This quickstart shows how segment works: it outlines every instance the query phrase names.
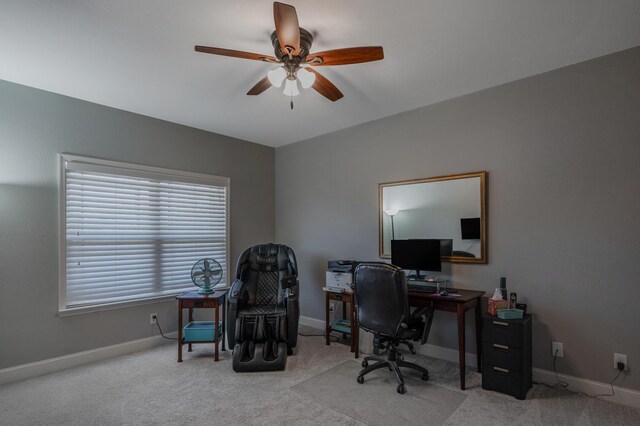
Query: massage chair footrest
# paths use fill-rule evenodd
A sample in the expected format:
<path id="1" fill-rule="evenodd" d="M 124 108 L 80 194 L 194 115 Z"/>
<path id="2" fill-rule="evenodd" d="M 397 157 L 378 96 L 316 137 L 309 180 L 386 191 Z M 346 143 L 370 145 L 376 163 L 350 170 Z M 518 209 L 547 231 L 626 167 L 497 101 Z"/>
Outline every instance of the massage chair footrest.
<path id="1" fill-rule="evenodd" d="M 237 372 L 274 371 L 284 370 L 286 366 L 287 356 L 287 343 L 271 341 L 257 343 L 246 341 L 245 342 L 236 344 L 233 350 L 233 370 Z"/>

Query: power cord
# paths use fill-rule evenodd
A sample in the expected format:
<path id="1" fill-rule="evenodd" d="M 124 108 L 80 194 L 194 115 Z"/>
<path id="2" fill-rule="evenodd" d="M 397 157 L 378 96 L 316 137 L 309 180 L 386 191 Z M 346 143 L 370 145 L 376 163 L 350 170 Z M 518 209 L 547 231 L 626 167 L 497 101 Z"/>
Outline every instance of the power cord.
<path id="1" fill-rule="evenodd" d="M 300 336 L 307 337 L 326 337 L 326 333 L 320 334 L 304 334 L 300 332 L 298 332 L 299 337 Z M 338 342 L 341 340 L 336 337 L 331 335 L 329 336 L 331 342 Z"/>
<path id="2" fill-rule="evenodd" d="M 155 316 L 156 324 L 161 336 L 166 339 L 169 340 L 178 340 L 178 338 L 176 338 L 168 337 L 164 335 L 160 325 L 159 322 L 157 315 Z"/>
<path id="3" fill-rule="evenodd" d="M 615 391 L 613 385 L 613 383 L 617 380 L 624 369 L 624 364 L 619 362 L 617 366 L 618 372 L 615 376 L 609 383 L 611 390 L 611 394 L 599 394 L 591 395 L 580 391 L 576 391 L 569 389 L 569 385 L 567 382 L 560 380 L 558 372 L 556 367 L 556 363 L 558 350 L 554 353 L 553 362 L 553 368 L 556 378 L 556 383 L 552 385 L 546 383 L 540 382 L 532 382 L 537 385 L 542 385 L 551 389 L 559 389 L 575 394 L 591 398 L 606 397 L 610 397 L 615 395 Z"/>
<path id="4" fill-rule="evenodd" d="M 162 330 L 157 316 L 155 316 L 156 324 L 161 336 L 162 337 L 168 340 L 178 340 L 178 338 L 174 338 L 165 336 Z M 325 337 L 327 333 L 319 334 L 305 334 L 298 332 L 298 335 L 305 337 Z M 330 340 L 333 342 L 337 342 L 340 340 L 336 337 L 330 335 Z"/>

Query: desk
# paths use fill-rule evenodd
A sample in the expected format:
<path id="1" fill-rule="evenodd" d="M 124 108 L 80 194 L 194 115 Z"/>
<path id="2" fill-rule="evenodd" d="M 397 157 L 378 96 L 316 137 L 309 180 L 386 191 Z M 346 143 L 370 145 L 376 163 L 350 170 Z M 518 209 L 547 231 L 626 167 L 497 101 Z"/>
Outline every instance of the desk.
<path id="1" fill-rule="evenodd" d="M 477 348 L 477 370 L 481 371 L 481 306 L 480 299 L 486 292 L 472 290 L 456 289 L 458 297 L 445 296 L 441 296 L 435 293 L 430 293 L 409 291 L 409 305 L 419 307 L 433 306 L 435 310 L 457 313 L 459 362 L 460 378 L 460 387 L 463 391 L 465 388 L 465 314 L 468 310 L 475 309 L 476 346 Z"/>
<path id="2" fill-rule="evenodd" d="M 330 301 L 333 300 L 343 302 L 343 318 L 346 311 L 346 307 L 345 304 L 349 304 L 351 330 L 350 334 L 351 342 L 350 352 L 355 352 L 355 358 L 359 358 L 359 329 L 356 317 L 355 298 L 352 291 L 346 291 L 342 293 L 337 293 L 329 291 L 325 291 L 326 297 L 326 329 L 325 331 L 326 345 L 330 345 L 330 334 L 333 329 L 331 326 L 330 315 Z"/>
<path id="3" fill-rule="evenodd" d="M 224 290 L 218 290 L 210 294 L 201 294 L 196 291 L 192 291 L 176 296 L 178 303 L 178 362 L 182 362 L 182 348 L 184 344 L 188 344 L 188 351 L 192 352 L 192 344 L 197 343 L 214 343 L 214 361 L 218 361 L 218 345 L 222 339 L 222 351 L 225 351 L 225 333 L 226 324 L 223 324 L 222 333 L 217 332 L 220 321 L 219 309 L 222 305 L 222 318 L 225 318 L 225 310 L 227 289 Z M 207 308 L 214 309 L 214 319 L 216 326 L 215 340 L 207 342 L 189 342 L 183 340 L 183 309 L 188 309 L 189 322 L 193 322 L 193 310 L 196 308 Z"/>

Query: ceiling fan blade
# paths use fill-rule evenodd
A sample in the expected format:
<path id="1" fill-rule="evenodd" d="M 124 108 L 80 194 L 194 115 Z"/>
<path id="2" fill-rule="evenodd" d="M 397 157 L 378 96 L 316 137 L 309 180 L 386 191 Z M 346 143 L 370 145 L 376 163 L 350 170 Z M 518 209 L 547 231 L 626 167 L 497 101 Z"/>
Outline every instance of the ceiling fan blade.
<path id="1" fill-rule="evenodd" d="M 340 99 L 344 96 L 336 86 L 332 83 L 325 77 L 313 69 L 309 68 L 305 68 L 309 71 L 315 74 L 316 78 L 312 87 L 313 89 L 333 102 L 334 102 Z"/>
<path id="2" fill-rule="evenodd" d="M 262 93 L 270 87 L 272 86 L 268 78 L 269 77 L 265 77 L 261 80 L 253 87 L 247 93 L 247 95 L 258 95 Z"/>
<path id="3" fill-rule="evenodd" d="M 307 56 L 306 60 L 310 65 L 317 66 L 322 66 L 343 65 L 361 63 L 382 60 L 384 57 L 383 48 L 379 46 L 372 46 L 370 47 L 358 47 L 337 49 L 314 53 Z"/>
<path id="4" fill-rule="evenodd" d="M 300 47 L 300 30 L 296 11 L 293 6 L 277 2 L 274 2 L 273 7 L 276 32 L 282 51 L 286 53 L 291 50 L 292 55 L 298 55 Z"/>
<path id="5" fill-rule="evenodd" d="M 241 51 L 213 47 L 201 46 L 195 46 L 195 50 L 198 52 L 225 56 L 245 59 L 265 61 L 268 62 L 277 62 L 276 58 L 272 56 Z"/>

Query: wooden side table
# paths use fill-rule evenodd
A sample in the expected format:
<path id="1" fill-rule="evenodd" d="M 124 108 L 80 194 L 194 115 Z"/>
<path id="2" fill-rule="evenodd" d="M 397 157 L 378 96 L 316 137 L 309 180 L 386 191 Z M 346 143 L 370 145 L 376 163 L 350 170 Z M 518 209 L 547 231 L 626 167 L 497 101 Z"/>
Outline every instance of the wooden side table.
<path id="1" fill-rule="evenodd" d="M 355 305 L 355 297 L 352 291 L 346 291 L 342 293 L 333 292 L 329 291 L 325 291 L 326 297 L 326 329 L 325 331 L 326 345 L 330 345 L 330 335 L 331 331 L 343 331 L 332 328 L 330 317 L 330 302 L 331 300 L 343 302 L 343 314 L 345 313 L 344 304 L 349 304 L 350 308 L 350 324 L 351 346 L 350 351 L 355 353 L 355 358 L 359 358 L 359 329 L 357 321 L 357 313 Z"/>
<path id="2" fill-rule="evenodd" d="M 176 296 L 178 303 L 178 362 L 182 362 L 182 348 L 184 344 L 188 344 L 188 351 L 192 352 L 192 344 L 207 343 L 214 343 L 215 352 L 214 361 L 219 361 L 218 345 L 222 339 L 222 351 L 225 351 L 225 344 L 226 324 L 222 323 L 222 332 L 218 333 L 220 321 L 219 307 L 222 306 L 222 318 L 225 318 L 226 312 L 226 296 L 228 289 L 224 290 L 218 290 L 210 294 L 201 294 L 196 291 L 192 291 Z M 214 320 L 216 325 L 215 340 L 209 341 L 195 341 L 193 342 L 185 341 L 183 337 L 183 309 L 188 309 L 188 316 L 189 322 L 193 322 L 193 312 L 195 308 L 214 309 Z"/>

